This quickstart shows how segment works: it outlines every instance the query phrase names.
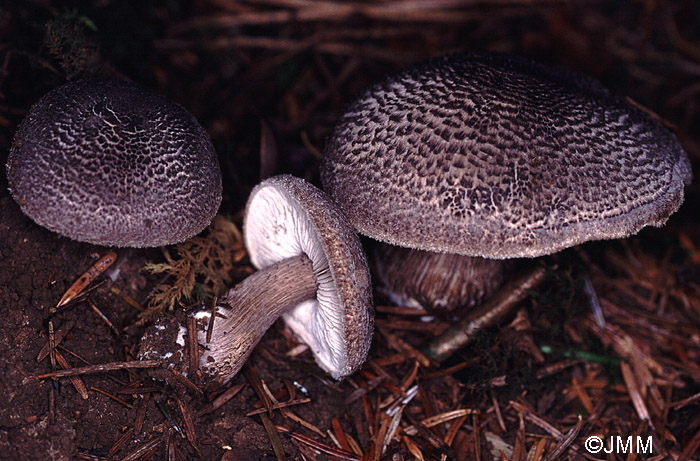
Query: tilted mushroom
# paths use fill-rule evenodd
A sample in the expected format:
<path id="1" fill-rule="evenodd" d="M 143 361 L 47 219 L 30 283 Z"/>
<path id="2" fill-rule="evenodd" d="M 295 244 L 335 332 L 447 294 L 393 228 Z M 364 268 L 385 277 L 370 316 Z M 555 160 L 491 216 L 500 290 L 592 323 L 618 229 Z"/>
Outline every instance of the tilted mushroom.
<path id="1" fill-rule="evenodd" d="M 454 275 L 451 268 L 473 263 L 461 258 L 476 257 L 496 259 L 537 257 L 588 241 L 626 237 L 648 225 L 661 226 L 683 201 L 684 185 L 691 183 L 690 161 L 673 134 L 657 120 L 613 94 L 592 78 L 561 68 L 542 65 L 523 58 L 484 53 L 444 57 L 411 67 L 370 88 L 342 114 L 325 148 L 321 169 L 322 184 L 360 233 L 389 244 L 426 251 L 459 255 L 426 275 L 428 254 L 421 256 L 422 268 L 409 266 L 404 255 L 379 261 L 379 274 L 405 303 L 411 298 L 440 306 L 449 297 L 468 304 L 470 299 L 423 290 L 413 280 L 423 277 L 438 286 Z M 493 265 L 478 262 L 486 267 L 486 280 L 495 278 Z M 479 293 L 484 294 L 498 284 L 492 283 Z"/>
<path id="2" fill-rule="evenodd" d="M 355 231 L 333 202 L 323 192 L 301 179 L 284 175 L 267 179 L 254 188 L 247 203 L 244 220 L 244 239 L 253 265 L 260 269 L 229 291 L 219 301 L 210 341 L 206 338 L 210 318 L 206 309 L 193 315 L 198 319 L 197 341 L 204 349 L 198 365 L 210 381 L 224 383 L 236 374 L 268 328 L 281 316 L 298 337 L 309 346 L 319 366 L 337 380 L 352 373 L 364 362 L 371 342 L 373 319 L 371 284 L 365 255 Z M 168 326 L 167 319 L 148 330 L 141 342 L 140 358 L 156 360 L 169 355 L 171 365 L 183 360 L 184 341 L 161 340 Z"/>
<path id="3" fill-rule="evenodd" d="M 70 82 L 49 92 L 34 105 L 20 125 L 9 155 L 7 170 L 11 193 L 25 214 L 42 226 L 75 240 L 109 246 L 146 247 L 176 243 L 195 235 L 210 223 L 220 204 L 222 188 L 218 160 L 208 135 L 188 111 L 164 97 L 123 81 L 92 78 Z"/>

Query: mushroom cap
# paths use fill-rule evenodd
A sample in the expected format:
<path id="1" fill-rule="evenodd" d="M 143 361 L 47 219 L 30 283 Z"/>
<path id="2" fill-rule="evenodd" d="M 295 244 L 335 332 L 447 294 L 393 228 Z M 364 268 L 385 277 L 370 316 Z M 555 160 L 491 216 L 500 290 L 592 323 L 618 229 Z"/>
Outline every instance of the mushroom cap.
<path id="1" fill-rule="evenodd" d="M 443 57 L 410 68 L 371 87 L 343 113 L 326 145 L 320 173 L 325 188 L 360 232 L 381 241 L 410 248 L 492 258 L 537 257 L 591 240 L 625 237 L 648 225 L 662 225 L 682 204 L 684 184 L 691 183 L 690 161 L 673 134 L 655 119 L 611 93 L 593 79 L 566 69 L 538 64 L 526 59 L 485 53 Z"/>
<path id="2" fill-rule="evenodd" d="M 49 92 L 34 105 L 20 125 L 10 152 L 7 169 L 11 193 L 25 214 L 44 227 L 73 239 L 101 245 L 138 247 L 157 246 L 183 241 L 199 232 L 210 223 L 221 202 L 221 175 L 215 151 L 206 132 L 188 111 L 166 98 L 126 82 L 91 78 L 68 83 Z"/>
<path id="3" fill-rule="evenodd" d="M 251 261 L 259 269 L 291 257 L 306 254 L 311 261 L 318 285 L 317 298 L 300 303 L 283 315 L 285 322 L 303 342 L 309 345 L 319 366 L 336 379 L 352 374 L 364 362 L 370 347 L 373 328 L 373 313 L 371 284 L 367 260 L 355 230 L 327 195 L 302 179 L 287 175 L 268 178 L 254 188 L 247 203 L 244 221 L 244 237 Z"/>

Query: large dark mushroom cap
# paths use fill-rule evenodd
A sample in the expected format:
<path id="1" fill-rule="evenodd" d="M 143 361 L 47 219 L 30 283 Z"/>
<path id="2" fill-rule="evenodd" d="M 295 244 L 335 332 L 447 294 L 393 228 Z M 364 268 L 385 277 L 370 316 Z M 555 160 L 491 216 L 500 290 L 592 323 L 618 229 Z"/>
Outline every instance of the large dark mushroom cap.
<path id="1" fill-rule="evenodd" d="M 51 91 L 34 105 L 18 130 L 10 154 L 7 167 L 11 192 L 25 214 L 41 225 L 73 239 L 102 245 L 142 247 L 169 244 L 187 239 L 208 225 L 218 209 L 221 199 L 221 176 L 217 158 L 209 137 L 193 116 L 180 106 L 159 95 L 125 82 L 114 80 L 87 79 L 72 82 Z"/>
<path id="2" fill-rule="evenodd" d="M 360 232 L 379 240 L 411 248 L 493 258 L 532 257 L 551 253 L 586 241 L 629 236 L 647 225 L 661 225 L 682 203 L 684 185 L 692 180 L 689 160 L 673 134 L 652 117 L 610 93 L 595 80 L 569 70 L 544 66 L 521 58 L 484 54 L 443 57 L 408 69 L 370 88 L 344 112 L 327 144 L 321 167 L 323 185 Z"/>

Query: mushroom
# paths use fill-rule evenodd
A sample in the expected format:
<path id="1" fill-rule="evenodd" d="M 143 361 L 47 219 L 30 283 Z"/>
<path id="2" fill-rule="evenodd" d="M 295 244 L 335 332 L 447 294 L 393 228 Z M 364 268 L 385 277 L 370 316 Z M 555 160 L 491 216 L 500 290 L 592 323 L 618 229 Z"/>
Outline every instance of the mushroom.
<path id="1" fill-rule="evenodd" d="M 497 54 L 477 53 L 444 57 L 411 67 L 371 87 L 342 114 L 328 141 L 321 164 L 322 185 L 360 233 L 389 244 L 429 252 L 454 254 L 456 258 L 530 258 L 549 254 L 587 241 L 627 237 L 648 225 L 661 226 L 683 201 L 684 185 L 691 182 L 690 160 L 673 134 L 656 119 L 612 93 L 594 79 L 566 69 L 539 64 L 526 59 Z M 455 277 L 450 271 L 463 265 L 485 265 L 487 273 L 482 279 L 494 279 L 492 265 L 469 262 L 443 264 L 427 276 L 420 274 L 429 270 L 407 264 L 406 254 L 380 260 L 378 275 L 398 290 L 397 297 L 436 304 L 434 295 L 413 283 L 416 277 L 442 281 Z M 492 283 L 479 292 L 483 295 L 498 285 Z M 402 250 L 384 249 L 382 255 Z M 421 257 L 421 264 L 427 264 L 428 254 Z"/>
<path id="2" fill-rule="evenodd" d="M 184 108 L 160 95 L 123 81 L 89 78 L 68 83 L 45 94 L 31 109 L 17 131 L 7 164 L 7 171 L 11 193 L 25 214 L 42 226 L 72 239 L 106 246 L 135 247 L 158 246 L 182 241 L 199 232 L 210 223 L 221 202 L 221 176 L 215 151 L 206 132 Z"/>
<path id="3" fill-rule="evenodd" d="M 191 315 L 198 319 L 197 342 L 205 348 L 199 359 L 199 367 L 212 383 L 225 383 L 237 373 L 268 328 L 281 316 L 296 335 L 309 346 L 319 366 L 337 380 L 352 373 L 364 362 L 370 346 L 373 327 L 372 293 L 367 261 L 354 229 L 325 193 L 301 179 L 286 175 L 268 178 L 254 188 L 247 202 L 244 219 L 244 238 L 251 261 L 259 270 L 230 290 L 219 300 L 211 332 L 208 308 Z M 160 336 L 167 335 L 168 321 L 159 321 L 147 331 L 142 341 L 139 355 L 143 359 L 158 359 L 169 356 L 171 365 L 179 364 L 184 358 L 184 340 L 173 341 L 173 337 L 183 338 L 181 332 L 162 342 Z"/>

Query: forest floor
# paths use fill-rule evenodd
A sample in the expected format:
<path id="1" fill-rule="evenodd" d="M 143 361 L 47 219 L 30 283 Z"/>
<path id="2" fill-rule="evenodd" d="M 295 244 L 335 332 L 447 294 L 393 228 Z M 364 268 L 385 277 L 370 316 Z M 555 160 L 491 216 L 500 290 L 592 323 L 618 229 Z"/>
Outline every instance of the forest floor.
<path id="1" fill-rule="evenodd" d="M 545 279 L 499 324 L 483 329 L 468 346 L 440 365 L 426 358 L 421 349 L 450 325 L 450 321 L 425 319 L 375 293 L 376 329 L 370 356 L 362 370 L 340 383 L 332 381 L 317 368 L 311 355 L 279 321 L 267 333 L 240 374 L 223 389 L 209 392 L 185 380 L 174 386 L 150 378 L 149 369 L 123 369 L 51 379 L 50 340 L 68 368 L 133 361 L 149 317 L 143 314 L 156 287 L 173 279 L 144 271 L 144 266 L 181 255 L 177 248 L 140 250 L 103 248 L 69 240 L 42 228 L 23 215 L 9 193 L 3 167 L 0 180 L 0 459 L 107 460 L 183 459 L 224 460 L 279 459 L 474 459 L 478 460 L 611 459 L 700 459 L 700 188 L 697 177 L 687 189 L 685 203 L 663 228 L 646 229 L 627 240 L 590 243 L 543 260 Z M 672 124 L 697 173 L 700 162 L 700 12 L 695 1 L 592 2 L 400 0 L 396 2 L 264 1 L 213 0 L 152 2 L 99 0 L 79 7 L 37 0 L 0 8 L 0 164 L 4 165 L 18 124 L 38 97 L 67 80 L 91 72 L 126 78 L 168 96 L 190 110 L 210 134 L 218 153 L 225 183 L 221 215 L 239 227 L 247 193 L 262 177 L 287 172 L 318 183 L 318 160 L 326 137 L 343 107 L 370 84 L 412 62 L 459 50 L 490 50 L 518 54 L 574 68 L 598 78 L 613 91 L 630 97 Z M 113 250 L 118 260 L 74 302 L 51 312 L 68 288 L 97 261 Z M 233 238 L 230 251 L 237 256 L 221 276 L 234 284 L 252 271 L 240 241 Z M 589 453 L 585 442 L 592 436 L 605 442 L 633 437 L 632 453 Z M 637 438 L 646 444 L 651 436 L 652 453 L 637 452 Z M 198 286 L 209 303 L 213 287 Z"/>

